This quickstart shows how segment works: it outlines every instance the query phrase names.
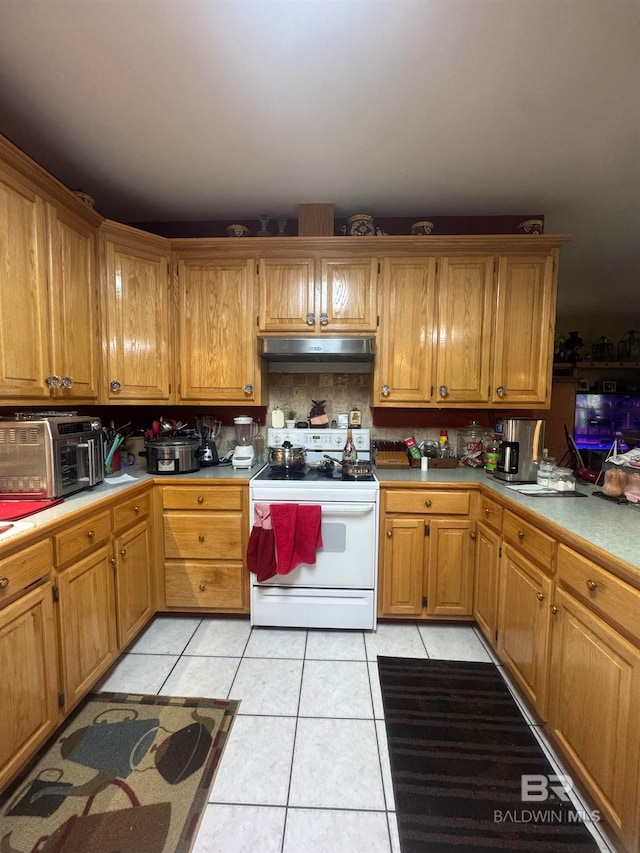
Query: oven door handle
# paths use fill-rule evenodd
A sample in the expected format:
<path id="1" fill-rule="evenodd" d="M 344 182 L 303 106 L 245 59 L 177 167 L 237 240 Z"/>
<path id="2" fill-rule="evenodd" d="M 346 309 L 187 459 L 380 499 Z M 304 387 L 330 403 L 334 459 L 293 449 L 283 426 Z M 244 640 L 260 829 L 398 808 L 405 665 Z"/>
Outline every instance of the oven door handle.
<path id="1" fill-rule="evenodd" d="M 374 504 L 371 504 L 356 506 L 346 504 L 340 505 L 331 504 L 327 505 L 321 504 L 322 516 L 349 515 L 366 515 L 374 511 Z"/>

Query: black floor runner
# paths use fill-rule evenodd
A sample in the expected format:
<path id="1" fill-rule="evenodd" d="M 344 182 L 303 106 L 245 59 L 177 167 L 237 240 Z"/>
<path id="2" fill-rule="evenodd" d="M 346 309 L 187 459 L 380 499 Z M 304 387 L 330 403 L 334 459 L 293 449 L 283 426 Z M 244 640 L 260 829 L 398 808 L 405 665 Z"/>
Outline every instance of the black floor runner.
<path id="1" fill-rule="evenodd" d="M 490 663 L 460 662 L 378 657 L 379 669 L 397 815 L 402 853 L 496 853 L 515 850 L 535 853 L 597 853 L 598 846 L 582 821 L 591 815 L 575 811 L 553 775 L 552 768 L 495 666 Z M 522 775 L 538 777 L 524 781 L 524 800 Z"/>

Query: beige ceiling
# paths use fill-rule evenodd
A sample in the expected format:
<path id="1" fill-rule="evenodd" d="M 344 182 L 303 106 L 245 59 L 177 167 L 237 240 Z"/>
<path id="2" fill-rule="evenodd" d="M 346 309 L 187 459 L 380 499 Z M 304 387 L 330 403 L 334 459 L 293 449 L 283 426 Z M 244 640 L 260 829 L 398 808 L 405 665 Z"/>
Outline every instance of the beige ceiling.
<path id="1" fill-rule="evenodd" d="M 558 317 L 619 317 L 640 323 L 639 253 L 640 221 L 640 3 L 636 0 L 315 0 L 0 0 L 0 131 L 69 186 L 92 193 L 102 214 L 123 221 L 257 218 L 259 213 L 293 217 L 300 202 L 333 202 L 339 218 L 363 211 L 380 216 L 416 216 L 545 213 L 547 232 L 574 235 L 561 255 Z"/>

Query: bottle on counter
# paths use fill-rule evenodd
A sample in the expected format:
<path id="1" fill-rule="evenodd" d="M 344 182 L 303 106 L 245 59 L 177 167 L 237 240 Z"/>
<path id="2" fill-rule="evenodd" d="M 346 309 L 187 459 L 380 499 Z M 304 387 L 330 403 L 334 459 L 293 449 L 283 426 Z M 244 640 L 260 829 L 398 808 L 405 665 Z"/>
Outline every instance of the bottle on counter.
<path id="1" fill-rule="evenodd" d="M 443 429 L 440 431 L 439 444 L 439 454 L 440 458 L 450 458 L 451 454 L 450 446 L 448 436 L 448 430 Z"/>
<path id="2" fill-rule="evenodd" d="M 346 441 L 342 453 L 342 462 L 347 464 L 357 462 L 357 453 L 355 445 L 353 441 L 352 429 L 348 427 Z"/>
<path id="3" fill-rule="evenodd" d="M 413 459 L 419 460 L 422 455 L 421 451 L 416 444 L 414 437 L 410 436 L 404 439 L 404 440 L 410 460 Z"/>
<path id="4" fill-rule="evenodd" d="M 496 469 L 499 456 L 499 444 L 495 434 L 489 436 L 485 446 L 484 454 L 485 458 L 485 471 L 488 475 L 492 475 Z"/>

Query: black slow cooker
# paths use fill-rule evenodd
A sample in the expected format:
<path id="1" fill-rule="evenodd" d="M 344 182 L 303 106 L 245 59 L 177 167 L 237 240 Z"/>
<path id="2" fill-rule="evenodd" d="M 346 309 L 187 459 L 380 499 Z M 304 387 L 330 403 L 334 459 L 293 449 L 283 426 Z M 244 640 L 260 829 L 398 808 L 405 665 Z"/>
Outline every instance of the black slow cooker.
<path id="1" fill-rule="evenodd" d="M 182 438 L 162 438 L 145 441 L 145 445 L 147 457 L 147 472 L 153 474 L 177 474 L 193 472 L 200 469 L 199 451 L 201 444 L 199 439 L 186 437 Z"/>

